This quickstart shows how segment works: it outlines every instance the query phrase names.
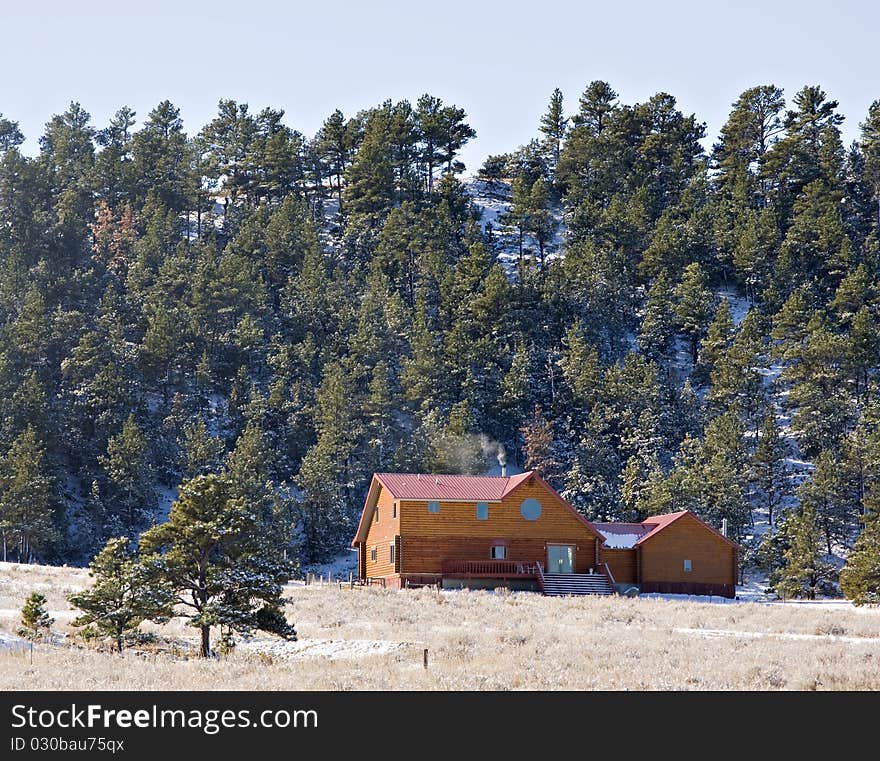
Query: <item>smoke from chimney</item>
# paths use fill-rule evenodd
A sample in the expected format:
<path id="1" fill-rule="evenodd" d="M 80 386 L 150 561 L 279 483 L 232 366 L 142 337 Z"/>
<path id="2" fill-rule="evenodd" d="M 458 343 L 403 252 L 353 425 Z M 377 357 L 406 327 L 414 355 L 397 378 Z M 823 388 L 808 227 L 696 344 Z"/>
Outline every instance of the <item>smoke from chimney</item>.
<path id="1" fill-rule="evenodd" d="M 506 451 L 503 445 L 499 443 L 497 453 L 497 459 L 499 463 L 501 470 L 501 477 L 507 477 L 506 456 Z"/>

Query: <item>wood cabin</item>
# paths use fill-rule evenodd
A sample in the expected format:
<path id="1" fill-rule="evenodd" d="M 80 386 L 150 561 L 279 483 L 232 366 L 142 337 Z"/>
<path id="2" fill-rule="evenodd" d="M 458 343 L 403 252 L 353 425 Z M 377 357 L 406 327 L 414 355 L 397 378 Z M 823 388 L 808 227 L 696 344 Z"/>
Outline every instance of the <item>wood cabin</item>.
<path id="1" fill-rule="evenodd" d="M 361 581 L 395 588 L 437 584 L 449 586 L 529 588 L 550 595 L 573 594 L 606 594 L 636 586 L 642 591 L 735 596 L 737 546 L 689 512 L 654 517 L 640 524 L 590 523 L 534 471 L 508 476 L 471 476 L 426 474 L 374 473 L 352 545 L 358 552 L 358 576 Z"/>

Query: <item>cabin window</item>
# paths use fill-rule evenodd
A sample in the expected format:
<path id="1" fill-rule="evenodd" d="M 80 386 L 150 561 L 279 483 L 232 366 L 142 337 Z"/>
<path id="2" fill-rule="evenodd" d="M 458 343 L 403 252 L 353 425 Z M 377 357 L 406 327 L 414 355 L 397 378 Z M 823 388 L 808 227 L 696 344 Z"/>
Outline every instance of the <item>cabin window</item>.
<path id="1" fill-rule="evenodd" d="M 377 550 L 375 547 L 371 547 L 373 548 L 370 548 L 370 559 L 372 562 L 376 562 L 377 558 Z"/>
<path id="2" fill-rule="evenodd" d="M 378 504 L 374 509 L 374 513 L 373 518 L 374 522 L 378 523 L 379 521 L 379 511 Z"/>
<path id="3" fill-rule="evenodd" d="M 684 572 L 691 572 L 692 568 L 692 561 L 689 559 L 684 559 L 683 564 L 683 568 Z"/>
<path id="4" fill-rule="evenodd" d="M 392 565 L 395 561 L 395 547 L 394 543 L 390 543 L 389 546 L 389 561 Z"/>
<path id="5" fill-rule="evenodd" d="M 476 516 L 478 520 L 488 520 L 488 502 L 478 502 L 476 505 Z"/>
<path id="6" fill-rule="evenodd" d="M 532 498 L 528 498 L 521 503 L 521 514 L 524 519 L 530 521 L 536 521 L 541 516 L 542 508 L 540 502 L 536 499 Z"/>
<path id="7" fill-rule="evenodd" d="M 439 501 L 428 501 L 428 513 L 440 513 L 440 505 Z"/>
<path id="8" fill-rule="evenodd" d="M 397 500 L 393 502 L 392 514 L 392 518 L 396 518 L 397 516 Z"/>
<path id="9" fill-rule="evenodd" d="M 507 557 L 506 551 L 507 549 L 506 545 L 498 544 L 494 545 L 490 548 L 490 558 L 494 560 L 505 560 Z"/>

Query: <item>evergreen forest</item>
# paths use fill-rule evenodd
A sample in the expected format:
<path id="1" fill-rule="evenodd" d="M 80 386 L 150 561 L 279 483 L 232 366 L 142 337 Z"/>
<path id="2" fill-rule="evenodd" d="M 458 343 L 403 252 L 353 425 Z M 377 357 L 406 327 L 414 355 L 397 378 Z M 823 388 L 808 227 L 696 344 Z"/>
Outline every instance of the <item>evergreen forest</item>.
<path id="1" fill-rule="evenodd" d="M 312 136 L 287 123 L 284 111 L 223 99 L 210 123 L 192 129 L 169 100 L 143 115 L 122 106 L 108 124 L 96 124 L 79 102 L 50 119 L 32 156 L 12 113 L 0 116 L 0 561 L 88 564 L 113 538 L 147 536 L 158 548 L 171 502 L 227 491 L 223 498 L 254 507 L 276 549 L 300 564 L 328 562 L 349 546 L 372 472 L 498 473 L 499 459 L 512 469 L 535 468 L 588 519 L 638 521 L 655 514 L 688 508 L 741 544 L 742 574 L 756 572 L 784 597 L 830 593 L 877 601 L 880 581 L 880 99 L 864 114 L 849 114 L 859 125 L 858 140 L 844 146 L 838 103 L 818 85 L 790 93 L 760 84 L 737 96 L 717 137 L 664 91 L 641 103 L 624 103 L 609 83 L 595 80 L 569 103 L 555 90 L 530 142 L 465 168 L 460 150 L 477 136 L 463 109 L 429 94 L 348 114 L 335 109 Z"/>

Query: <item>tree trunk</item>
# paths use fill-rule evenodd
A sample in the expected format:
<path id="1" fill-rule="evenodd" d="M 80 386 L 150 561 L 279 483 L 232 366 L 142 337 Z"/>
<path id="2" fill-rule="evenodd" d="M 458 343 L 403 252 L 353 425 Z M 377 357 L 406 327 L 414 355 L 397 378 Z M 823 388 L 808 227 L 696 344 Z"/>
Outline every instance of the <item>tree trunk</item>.
<path id="1" fill-rule="evenodd" d="M 210 644 L 210 627 L 205 625 L 200 626 L 201 633 L 200 656 L 207 659 L 211 655 Z"/>

